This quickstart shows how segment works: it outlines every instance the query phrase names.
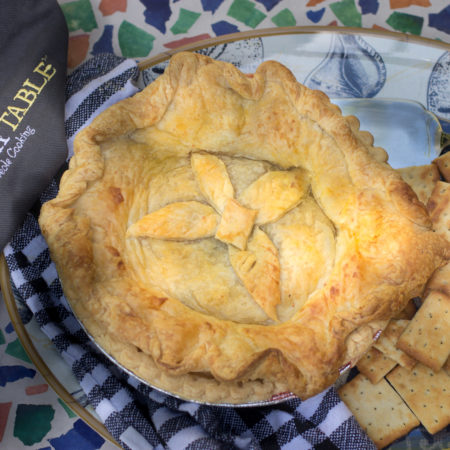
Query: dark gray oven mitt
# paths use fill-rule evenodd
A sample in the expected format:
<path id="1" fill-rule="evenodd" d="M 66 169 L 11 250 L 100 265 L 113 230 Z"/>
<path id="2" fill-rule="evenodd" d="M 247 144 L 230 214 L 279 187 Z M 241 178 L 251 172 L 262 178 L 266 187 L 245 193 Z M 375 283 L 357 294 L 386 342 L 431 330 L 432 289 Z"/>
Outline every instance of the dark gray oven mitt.
<path id="1" fill-rule="evenodd" d="M 0 22 L 0 164 L 0 250 L 4 247 L 15 231 L 23 222 L 26 214 L 67 158 L 67 148 L 64 127 L 65 87 L 66 75 L 68 34 L 66 22 L 61 10 L 55 0 L 0 0 L 1 11 Z"/>

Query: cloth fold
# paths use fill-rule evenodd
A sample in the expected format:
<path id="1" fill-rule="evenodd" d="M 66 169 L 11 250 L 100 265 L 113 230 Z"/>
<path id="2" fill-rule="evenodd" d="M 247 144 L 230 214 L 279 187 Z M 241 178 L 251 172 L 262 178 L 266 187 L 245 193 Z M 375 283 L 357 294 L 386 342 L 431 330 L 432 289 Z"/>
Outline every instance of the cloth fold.
<path id="1" fill-rule="evenodd" d="M 4 252 L 11 276 L 11 281 L 16 298 L 24 307 L 24 321 L 32 315 L 69 365 L 95 410 L 113 437 L 124 449 L 223 449 L 227 448 L 250 449 L 376 449 L 340 399 L 333 387 L 308 400 L 291 399 L 275 405 L 243 408 L 211 406 L 183 401 L 152 388 L 122 370 L 97 349 L 72 313 L 66 300 L 48 249 L 37 223 L 40 205 L 57 195 L 58 188 L 57 175 L 40 197 L 38 204 L 26 215 L 25 221 L 5 248 Z M 65 131 L 70 153 L 73 137 L 98 114 L 110 105 L 136 92 L 137 66 L 134 62 L 109 55 L 98 55 L 83 64 L 68 77 L 66 85 L 66 110 Z"/>

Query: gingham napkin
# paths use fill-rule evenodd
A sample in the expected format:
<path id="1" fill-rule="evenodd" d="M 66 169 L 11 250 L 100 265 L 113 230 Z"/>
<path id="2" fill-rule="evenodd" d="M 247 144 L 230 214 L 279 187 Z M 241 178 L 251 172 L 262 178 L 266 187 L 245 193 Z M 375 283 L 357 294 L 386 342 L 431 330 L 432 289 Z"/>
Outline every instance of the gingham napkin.
<path id="1" fill-rule="evenodd" d="M 230 449 L 375 449 L 374 445 L 361 429 L 347 408 L 340 400 L 333 387 L 306 401 L 291 399 L 273 406 L 244 408 L 214 407 L 183 401 L 150 388 L 119 369 L 93 345 L 72 313 L 66 301 L 46 244 L 37 222 L 40 205 L 57 194 L 58 181 L 57 176 L 41 196 L 39 204 L 28 213 L 24 223 L 4 250 L 11 277 L 14 292 L 18 299 L 35 318 L 43 331 L 52 341 L 71 368 L 90 402 L 112 436 L 126 449 Z M 137 91 L 134 81 L 139 73 L 134 61 L 120 59 L 110 55 L 98 55 L 81 66 L 68 77 L 66 92 L 66 119 L 65 124 L 70 156 L 74 135 L 104 108 Z"/>

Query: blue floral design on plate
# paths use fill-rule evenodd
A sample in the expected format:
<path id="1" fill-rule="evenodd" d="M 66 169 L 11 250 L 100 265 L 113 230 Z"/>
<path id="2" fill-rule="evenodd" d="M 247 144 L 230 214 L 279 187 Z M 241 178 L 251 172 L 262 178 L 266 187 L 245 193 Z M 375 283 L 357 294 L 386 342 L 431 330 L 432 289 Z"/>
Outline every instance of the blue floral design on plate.
<path id="1" fill-rule="evenodd" d="M 198 50 L 197 52 L 208 56 L 217 60 L 229 62 L 240 68 L 244 68 L 250 71 L 254 71 L 263 60 L 264 49 L 261 37 L 251 39 L 241 40 L 209 47 Z M 148 85 L 163 73 L 169 62 L 165 61 L 142 71 L 142 78 L 144 85 Z"/>
<path id="2" fill-rule="evenodd" d="M 427 100 L 427 108 L 439 118 L 443 129 L 446 133 L 450 133 L 450 52 L 445 52 L 436 62 L 432 70 L 428 81 Z"/>
<path id="3" fill-rule="evenodd" d="M 360 36 L 336 34 L 332 36 L 330 48 L 324 60 L 306 77 L 304 84 L 311 89 L 320 89 L 332 97 L 336 98 L 355 97 L 362 98 L 375 97 L 384 85 L 386 80 L 386 66 L 380 54 Z"/>

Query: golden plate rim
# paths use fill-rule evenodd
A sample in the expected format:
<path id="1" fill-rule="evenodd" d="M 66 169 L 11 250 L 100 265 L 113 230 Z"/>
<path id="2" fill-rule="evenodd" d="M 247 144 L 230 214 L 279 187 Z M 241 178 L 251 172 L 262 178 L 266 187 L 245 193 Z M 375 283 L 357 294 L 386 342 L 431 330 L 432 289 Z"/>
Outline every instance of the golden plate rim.
<path id="1" fill-rule="evenodd" d="M 177 53 L 184 51 L 194 51 L 216 45 L 228 43 L 247 39 L 268 37 L 285 35 L 325 33 L 332 34 L 348 34 L 379 37 L 401 42 L 417 44 L 436 48 L 440 48 L 445 51 L 450 51 L 450 44 L 436 39 L 388 30 L 337 26 L 293 26 L 289 27 L 278 27 L 264 28 L 256 30 L 250 30 L 227 34 L 197 41 L 178 47 L 161 52 L 157 55 L 142 60 L 138 62 L 138 67 L 140 71 L 147 69 L 168 59 Z"/>

